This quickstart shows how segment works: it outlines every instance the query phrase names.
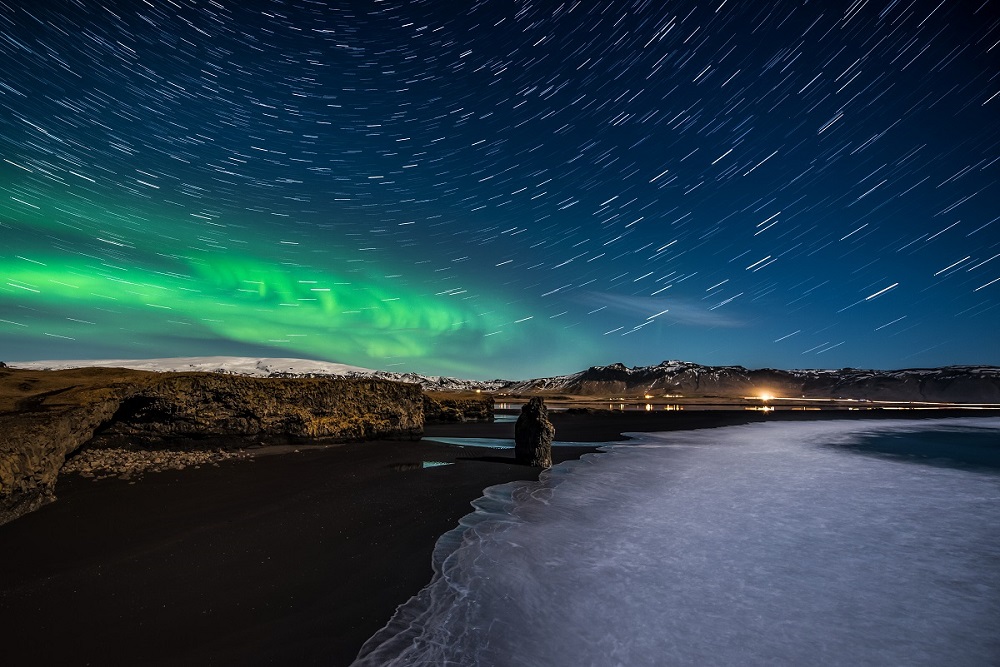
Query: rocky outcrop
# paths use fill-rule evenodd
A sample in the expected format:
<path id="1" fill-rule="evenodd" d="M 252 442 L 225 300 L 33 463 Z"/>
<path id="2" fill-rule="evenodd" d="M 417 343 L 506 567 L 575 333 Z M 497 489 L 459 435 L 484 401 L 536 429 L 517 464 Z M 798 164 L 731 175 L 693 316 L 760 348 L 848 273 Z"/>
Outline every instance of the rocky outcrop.
<path id="1" fill-rule="evenodd" d="M 0 415 L 0 524 L 5 523 L 55 500 L 54 488 L 57 475 L 67 456 L 89 440 L 97 428 L 114 414 L 116 401 L 96 401 L 90 405 L 51 412 Z"/>
<path id="2" fill-rule="evenodd" d="M 492 395 L 472 392 L 464 393 L 445 393 L 436 391 L 432 393 L 424 393 L 423 398 L 424 415 L 426 423 L 441 422 L 492 422 L 494 418 L 494 403 Z"/>
<path id="3" fill-rule="evenodd" d="M 109 424 L 98 433 L 97 443 L 121 441 L 132 443 L 157 444 L 164 441 L 201 440 L 208 438 L 243 438 L 268 444 L 278 444 L 306 440 L 348 441 L 381 438 L 419 439 L 423 428 L 422 393 L 417 386 L 372 379 L 321 378 L 280 379 L 227 376 L 211 373 L 163 374 L 153 386 L 129 393 L 121 402 Z"/>
<path id="4" fill-rule="evenodd" d="M 223 444 L 277 444 L 301 441 L 345 441 L 384 438 L 419 439 L 423 429 L 423 401 L 420 386 L 375 379 L 321 378 L 278 379 L 242 377 L 208 373 L 162 373 L 99 368 L 57 371 L 0 370 L 0 525 L 54 500 L 55 480 L 67 457 L 84 445 L 132 449 L 181 448 L 189 449 Z"/>
<path id="5" fill-rule="evenodd" d="M 521 413 L 515 425 L 515 458 L 521 464 L 548 468 L 552 466 L 552 443 L 555 433 L 555 428 L 548 417 L 548 410 L 542 398 L 536 396 L 523 406 Z"/>

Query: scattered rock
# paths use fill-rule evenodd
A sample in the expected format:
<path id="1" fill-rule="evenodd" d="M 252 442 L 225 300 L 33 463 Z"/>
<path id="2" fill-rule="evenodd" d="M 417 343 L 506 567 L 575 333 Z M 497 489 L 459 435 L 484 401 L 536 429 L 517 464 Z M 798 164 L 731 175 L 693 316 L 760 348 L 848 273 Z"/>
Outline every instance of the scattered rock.
<path id="1" fill-rule="evenodd" d="M 548 410 L 541 397 L 533 397 L 522 409 L 521 413 L 515 425 L 515 459 L 522 464 L 547 468 L 552 466 L 552 442 L 554 438 L 555 428 L 548 417 Z"/>
<path id="2" fill-rule="evenodd" d="M 126 480 L 141 476 L 148 472 L 160 472 L 170 470 L 180 470 L 192 466 L 197 468 L 210 463 L 216 465 L 221 461 L 249 458 L 250 454 L 242 450 L 232 451 L 221 449 L 187 450 L 142 450 L 114 447 L 107 448 L 85 448 L 67 460 L 61 469 L 61 473 L 77 473 L 84 477 L 99 479 L 117 477 Z"/>

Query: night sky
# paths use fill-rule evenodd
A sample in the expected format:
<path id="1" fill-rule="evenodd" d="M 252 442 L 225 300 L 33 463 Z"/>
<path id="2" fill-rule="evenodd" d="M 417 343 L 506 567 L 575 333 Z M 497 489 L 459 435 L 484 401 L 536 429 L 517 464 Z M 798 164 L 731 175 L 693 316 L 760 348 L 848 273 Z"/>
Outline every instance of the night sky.
<path id="1" fill-rule="evenodd" d="M 638 1 L 355 2 L 223 0 L 0 0 L 0 358 L 9 360 L 235 355 L 315 358 L 375 368 L 478 377 L 534 378 L 617 361 L 644 366 L 667 359 L 778 368 L 908 367 L 1000 362 L 1000 0 L 858 0 L 854 2 Z"/>

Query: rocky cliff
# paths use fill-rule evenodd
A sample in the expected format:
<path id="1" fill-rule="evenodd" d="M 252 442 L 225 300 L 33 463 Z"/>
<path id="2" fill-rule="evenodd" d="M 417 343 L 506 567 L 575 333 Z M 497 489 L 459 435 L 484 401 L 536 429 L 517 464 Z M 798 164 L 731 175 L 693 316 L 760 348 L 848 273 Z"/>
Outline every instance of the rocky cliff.
<path id="1" fill-rule="evenodd" d="M 130 392 L 121 401 L 109 423 L 100 430 L 100 439 L 122 439 L 135 443 L 157 443 L 165 440 L 238 437 L 271 444 L 308 439 L 340 441 L 386 438 L 419 439 L 423 428 L 422 394 L 418 386 L 380 380 L 335 378 L 266 379 L 236 376 L 230 377 L 212 373 L 162 374 L 153 385 Z"/>
<path id="2" fill-rule="evenodd" d="M 0 524 L 9 521 L 54 499 L 53 490 L 58 472 L 68 456 L 85 444 L 105 445 L 115 443 L 144 448 L 211 439 L 271 444 L 310 440 L 344 441 L 379 438 L 420 438 L 424 421 L 422 393 L 419 386 L 377 379 L 319 378 L 284 379 L 241 377 L 207 373 L 161 373 L 98 368 L 63 371 L 32 371 L 4 368 L 0 370 Z"/>

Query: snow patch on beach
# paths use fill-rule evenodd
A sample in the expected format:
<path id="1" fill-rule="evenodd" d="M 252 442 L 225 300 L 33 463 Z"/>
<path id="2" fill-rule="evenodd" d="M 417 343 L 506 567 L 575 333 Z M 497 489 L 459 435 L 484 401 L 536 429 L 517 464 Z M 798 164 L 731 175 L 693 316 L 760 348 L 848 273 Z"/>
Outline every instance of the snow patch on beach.
<path id="1" fill-rule="evenodd" d="M 865 443 L 940 436 L 945 452 L 952 446 L 997 447 L 1000 419 L 755 424 L 697 431 L 629 435 L 636 439 L 555 467 L 536 482 L 517 482 L 489 488 L 457 529 L 440 538 L 434 556 L 435 578 L 362 648 L 355 665 L 385 666 L 418 664 L 595 666 L 612 665 L 882 665 L 993 664 L 1000 651 L 995 629 L 1000 622 L 1000 540 L 994 528 L 1000 520 L 1000 476 L 995 469 L 916 463 L 910 459 L 861 452 Z"/>

